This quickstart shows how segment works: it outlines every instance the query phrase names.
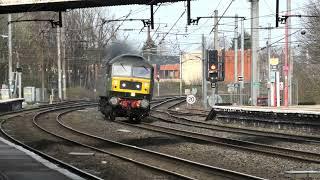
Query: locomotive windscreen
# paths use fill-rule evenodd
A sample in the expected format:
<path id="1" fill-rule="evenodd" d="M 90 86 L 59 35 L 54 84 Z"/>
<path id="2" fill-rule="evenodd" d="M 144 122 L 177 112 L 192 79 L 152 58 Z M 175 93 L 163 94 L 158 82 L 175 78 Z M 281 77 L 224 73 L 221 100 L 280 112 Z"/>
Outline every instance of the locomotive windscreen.
<path id="1" fill-rule="evenodd" d="M 143 66 L 134 66 L 122 64 L 121 63 L 119 64 L 114 64 L 112 67 L 112 76 L 123 76 L 130 77 L 147 78 L 151 78 L 151 69 L 147 67 Z"/>
<path id="2" fill-rule="evenodd" d="M 151 76 L 151 69 L 143 66 L 141 67 L 133 67 L 133 77 L 148 78 L 152 77 Z"/>

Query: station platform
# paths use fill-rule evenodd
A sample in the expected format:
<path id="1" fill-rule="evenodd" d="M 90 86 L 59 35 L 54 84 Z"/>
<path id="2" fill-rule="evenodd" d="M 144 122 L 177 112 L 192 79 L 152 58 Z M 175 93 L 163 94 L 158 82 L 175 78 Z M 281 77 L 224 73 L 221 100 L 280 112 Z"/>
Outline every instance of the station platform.
<path id="1" fill-rule="evenodd" d="M 282 123 L 299 125 L 314 125 L 320 128 L 320 105 L 298 105 L 300 106 L 278 107 L 256 106 L 213 106 L 206 119 L 207 120 L 214 120 L 217 116 L 221 117 L 225 117 L 233 119 L 248 120 L 257 120 L 262 122 L 277 123 L 281 122 Z"/>
<path id="2" fill-rule="evenodd" d="M 14 99 L 0 100 L 0 112 L 5 112 L 14 111 L 22 109 L 22 103 L 24 100 L 24 98 L 12 98 Z"/>
<path id="3" fill-rule="evenodd" d="M 58 180 L 56 179 L 63 180 L 68 180 L 73 179 L 82 180 L 82 178 L 66 170 L 61 168 L 50 162 L 31 152 L 4 139 L 0 137 L 0 179 L 21 180 Z"/>
<path id="4" fill-rule="evenodd" d="M 283 107 L 284 106 L 277 107 L 259 106 L 215 106 L 212 108 L 219 109 L 229 110 L 242 111 L 258 111 L 265 112 L 284 113 L 290 113 L 309 114 L 320 115 L 320 105 L 297 105 L 299 106 L 295 106 Z"/>

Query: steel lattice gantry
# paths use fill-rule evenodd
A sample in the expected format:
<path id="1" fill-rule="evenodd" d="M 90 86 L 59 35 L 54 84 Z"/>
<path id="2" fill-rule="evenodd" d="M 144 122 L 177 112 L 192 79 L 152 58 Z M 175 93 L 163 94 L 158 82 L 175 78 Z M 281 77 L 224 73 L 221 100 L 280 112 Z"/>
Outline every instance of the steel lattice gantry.
<path id="1" fill-rule="evenodd" d="M 186 0 L 2 0 L 0 3 L 0 14 L 18 13 L 23 12 L 46 11 L 64 11 L 68 9 L 86 8 L 95 7 L 111 6 L 128 5 L 154 5 L 158 3 L 164 3 L 168 2 L 170 3 L 182 1 L 188 1 Z"/>

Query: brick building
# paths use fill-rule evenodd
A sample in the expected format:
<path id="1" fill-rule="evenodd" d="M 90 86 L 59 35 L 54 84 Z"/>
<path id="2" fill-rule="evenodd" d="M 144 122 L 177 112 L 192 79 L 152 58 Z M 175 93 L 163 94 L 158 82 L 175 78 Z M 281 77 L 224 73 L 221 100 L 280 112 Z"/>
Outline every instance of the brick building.
<path id="1" fill-rule="evenodd" d="M 225 54 L 225 81 L 223 82 L 229 83 L 233 83 L 234 81 L 234 63 L 235 63 L 234 59 L 235 55 L 233 50 L 227 50 Z M 250 82 L 251 80 L 251 50 L 245 50 L 244 55 L 244 82 Z M 236 76 L 240 76 L 241 74 L 241 52 L 239 49 L 238 53 L 237 70 L 238 75 Z"/>
<path id="2" fill-rule="evenodd" d="M 202 75 L 202 64 L 201 51 L 193 51 L 195 52 L 186 53 L 182 55 L 182 77 L 183 81 L 187 84 L 194 84 L 201 83 Z M 161 80 L 178 80 L 180 77 L 180 68 L 179 64 L 165 64 L 161 65 L 154 65 L 155 69 L 155 78 L 159 74 Z M 225 78 L 224 82 L 229 84 L 234 82 L 234 50 L 229 50 L 225 52 Z M 251 50 L 245 50 L 244 57 L 244 82 L 248 84 L 251 80 Z M 237 71 L 238 73 L 237 78 L 241 73 L 241 52 L 239 49 L 238 54 L 238 67 Z"/>

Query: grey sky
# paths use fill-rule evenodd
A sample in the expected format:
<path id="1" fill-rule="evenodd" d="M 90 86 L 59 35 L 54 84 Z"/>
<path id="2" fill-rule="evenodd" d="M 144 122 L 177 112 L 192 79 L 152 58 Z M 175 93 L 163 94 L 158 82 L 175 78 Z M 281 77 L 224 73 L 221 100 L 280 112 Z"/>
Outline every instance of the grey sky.
<path id="1" fill-rule="evenodd" d="M 187 27 L 187 32 L 186 29 L 186 12 L 178 23 L 166 37 L 164 42 L 169 46 L 168 49 L 177 49 L 177 44 L 181 44 L 180 48 L 185 51 L 191 51 L 200 45 L 195 43 L 200 43 L 202 33 L 211 38 L 214 35 L 209 33 L 213 25 L 213 19 L 206 19 L 200 20 L 199 26 L 192 25 Z M 179 3 L 171 4 L 163 4 L 155 14 L 155 29 L 160 26 L 156 35 L 152 30 L 153 39 L 158 43 L 163 36 L 161 33 L 167 32 L 177 20 L 185 10 L 185 5 L 184 1 Z M 216 8 L 221 16 L 232 0 L 197 0 L 192 2 L 192 18 L 195 18 L 199 16 L 211 16 Z M 128 36 L 128 40 L 138 48 L 142 48 L 142 44 L 146 39 L 146 27 L 141 33 L 140 30 L 144 25 L 140 22 L 128 22 L 120 28 L 123 29 L 136 29 L 133 31 L 120 31 L 121 34 Z M 129 18 L 149 18 L 150 14 L 149 6 L 120 6 L 118 7 L 112 7 L 108 8 L 115 17 L 120 17 L 128 14 L 131 9 L 132 13 Z M 260 0 L 260 21 L 259 23 L 261 27 L 267 27 L 270 22 L 271 26 L 275 26 L 275 0 Z M 225 16 L 234 16 L 236 13 L 239 16 L 243 16 L 249 19 L 250 17 L 250 3 L 246 0 L 235 0 L 226 12 Z M 221 33 L 220 36 L 224 35 L 228 41 L 234 36 L 234 19 L 221 19 L 219 29 Z M 292 14 L 301 14 L 310 1 L 307 0 L 292 0 Z M 272 42 L 284 37 L 284 29 L 272 30 Z M 267 30 L 260 30 L 260 47 L 264 46 L 267 38 Z M 301 28 L 299 18 L 292 19 L 292 24 L 294 28 Z M 286 10 L 286 0 L 280 0 L 280 11 Z M 246 31 L 250 32 L 250 20 L 246 20 L 245 25 Z M 189 33 L 189 36 L 176 35 L 170 33 Z M 293 29 L 292 32 L 297 31 Z M 280 24 L 281 27 L 285 26 Z"/>

